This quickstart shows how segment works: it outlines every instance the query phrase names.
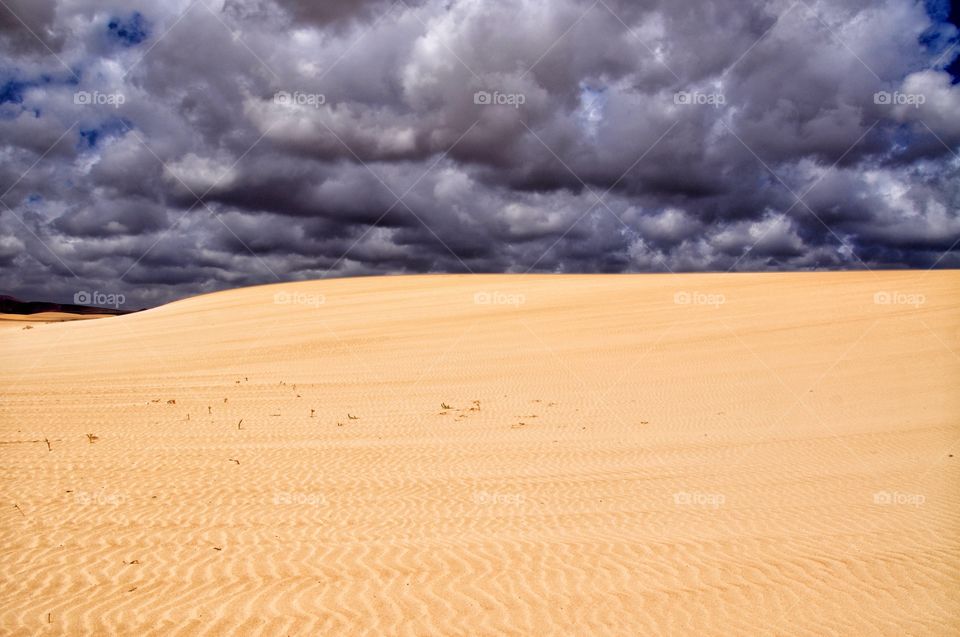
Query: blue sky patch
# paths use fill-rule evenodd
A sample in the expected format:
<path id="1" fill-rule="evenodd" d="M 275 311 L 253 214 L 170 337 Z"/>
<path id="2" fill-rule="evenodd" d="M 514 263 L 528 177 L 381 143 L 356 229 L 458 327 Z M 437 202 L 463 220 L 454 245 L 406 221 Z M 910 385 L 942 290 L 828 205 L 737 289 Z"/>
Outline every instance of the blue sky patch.
<path id="1" fill-rule="evenodd" d="M 141 13 L 135 11 L 127 20 L 117 17 L 110 20 L 108 24 L 108 31 L 111 36 L 120 41 L 123 46 L 131 47 L 141 43 L 148 37 L 149 33 L 146 21 Z"/>
<path id="2" fill-rule="evenodd" d="M 102 122 L 97 126 L 90 128 L 84 128 L 80 130 L 80 149 L 96 148 L 98 144 L 102 139 L 112 137 L 121 136 L 133 127 L 131 122 L 124 118 L 117 117 L 108 119 Z"/>
<path id="3" fill-rule="evenodd" d="M 21 81 L 14 79 L 0 80 L 0 104 L 8 103 L 23 104 L 23 91 L 33 85 L 28 82 Z"/>

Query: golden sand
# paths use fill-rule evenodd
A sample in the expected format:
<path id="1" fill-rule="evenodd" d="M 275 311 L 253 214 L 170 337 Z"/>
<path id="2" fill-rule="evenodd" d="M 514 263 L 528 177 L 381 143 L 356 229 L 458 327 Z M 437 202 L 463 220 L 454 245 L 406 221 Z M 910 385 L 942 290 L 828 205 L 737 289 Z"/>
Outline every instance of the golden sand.
<path id="1" fill-rule="evenodd" d="M 38 324 L 56 322 L 82 320 L 106 317 L 110 315 L 90 314 L 77 314 L 61 312 L 41 312 L 27 315 L 0 313 L 0 330 L 9 328 L 26 329 L 31 329 Z"/>
<path id="2" fill-rule="evenodd" d="M 960 631 L 960 274 L 940 272 L 589 276 L 414 276 L 330 280 L 248 288 L 200 296 L 132 315 L 0 330 L 0 493 L 0 635 L 499 635 L 951 635 Z"/>

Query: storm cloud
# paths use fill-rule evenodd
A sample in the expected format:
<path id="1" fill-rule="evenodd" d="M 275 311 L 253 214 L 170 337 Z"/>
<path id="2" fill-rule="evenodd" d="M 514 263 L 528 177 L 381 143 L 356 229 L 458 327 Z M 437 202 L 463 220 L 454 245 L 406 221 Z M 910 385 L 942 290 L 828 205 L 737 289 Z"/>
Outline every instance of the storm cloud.
<path id="1" fill-rule="evenodd" d="M 949 2 L 708 0 L 692 3 L 657 0 L 423 1 L 185 0 L 4 0 L 0 5 L 0 291 L 23 298 L 68 301 L 81 289 L 123 294 L 135 308 L 203 292 L 280 280 L 411 272 L 606 272 L 960 267 L 960 155 L 960 86 L 957 82 L 958 32 Z"/>

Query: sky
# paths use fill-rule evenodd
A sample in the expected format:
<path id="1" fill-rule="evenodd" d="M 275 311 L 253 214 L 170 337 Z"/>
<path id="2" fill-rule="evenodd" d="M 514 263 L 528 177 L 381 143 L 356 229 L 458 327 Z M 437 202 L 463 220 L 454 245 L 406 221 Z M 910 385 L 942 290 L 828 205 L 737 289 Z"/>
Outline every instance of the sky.
<path id="1" fill-rule="evenodd" d="M 879 0 L 697 0 L 328 0 L 0 0 L 0 292 L 26 300 L 70 302 L 95 293 L 121 298 L 128 310 L 222 289 L 282 281 L 379 274 L 499 272 L 603 273 L 960 267 L 960 53 L 957 9 L 945 1 Z"/>

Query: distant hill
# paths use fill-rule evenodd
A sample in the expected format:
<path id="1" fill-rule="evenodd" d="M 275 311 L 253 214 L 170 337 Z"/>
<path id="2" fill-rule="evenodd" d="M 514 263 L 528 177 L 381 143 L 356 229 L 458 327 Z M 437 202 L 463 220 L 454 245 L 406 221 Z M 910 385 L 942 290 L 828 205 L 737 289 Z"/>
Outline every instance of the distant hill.
<path id="1" fill-rule="evenodd" d="M 139 310 L 124 310 L 112 308 L 103 308 L 83 305 L 28 301 L 22 301 L 8 295 L 0 295 L 0 313 L 7 314 L 29 315 L 44 312 L 57 312 L 84 315 L 94 314 L 119 315 L 128 314 Z"/>

